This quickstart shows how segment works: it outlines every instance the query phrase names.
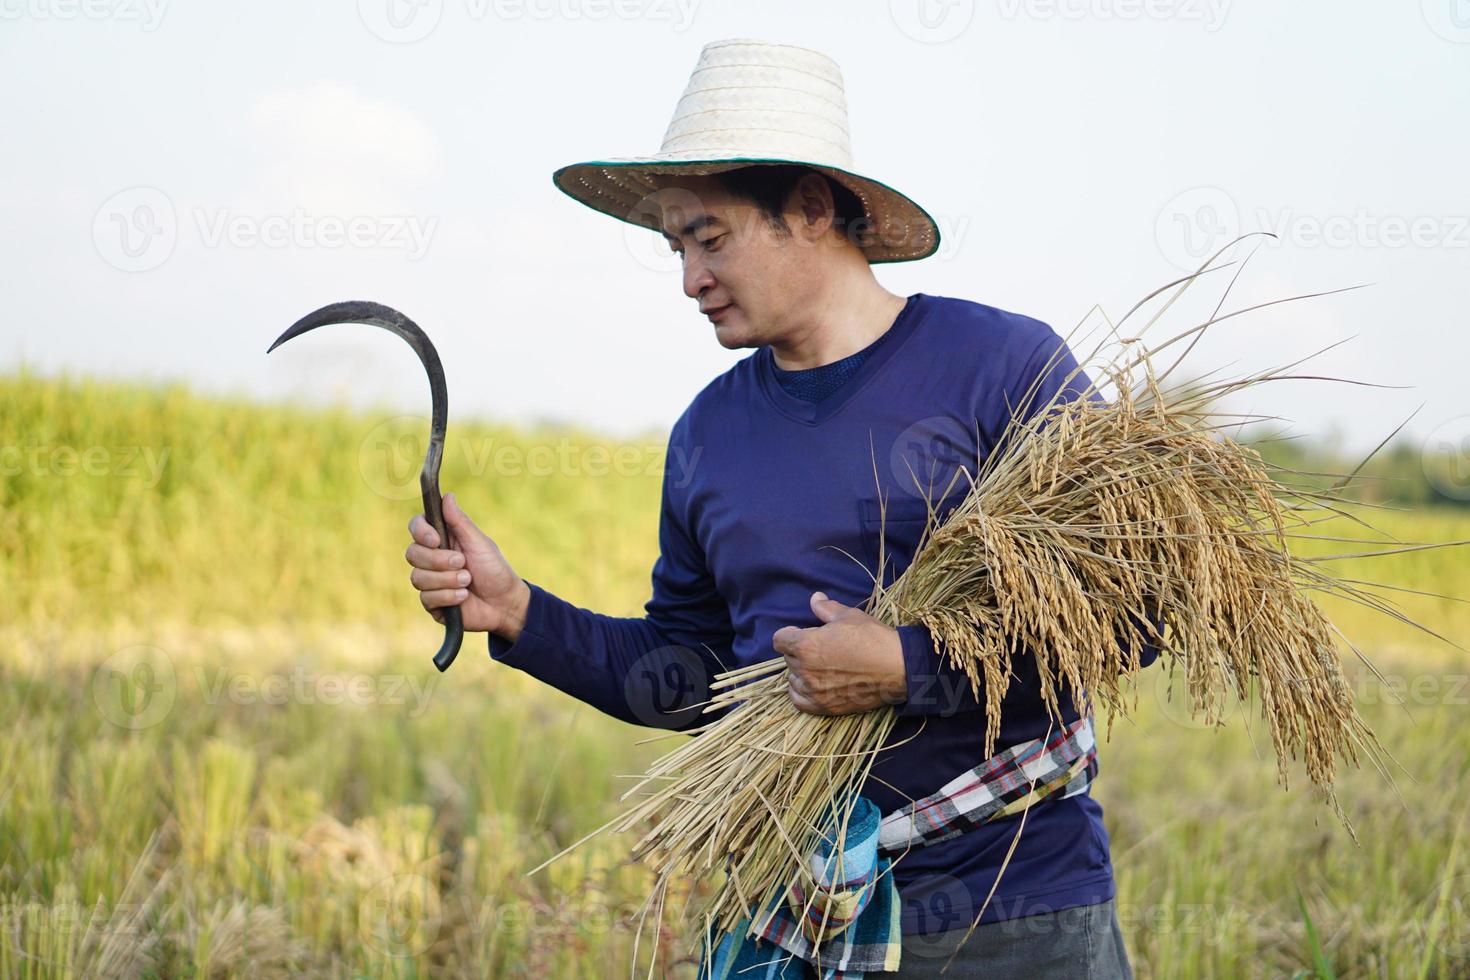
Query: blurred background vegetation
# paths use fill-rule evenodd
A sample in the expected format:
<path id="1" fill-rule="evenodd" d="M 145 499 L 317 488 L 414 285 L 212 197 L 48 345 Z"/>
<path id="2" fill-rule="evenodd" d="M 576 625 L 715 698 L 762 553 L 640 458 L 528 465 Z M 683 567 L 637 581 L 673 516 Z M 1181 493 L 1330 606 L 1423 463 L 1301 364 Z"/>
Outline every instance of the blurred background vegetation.
<path id="1" fill-rule="evenodd" d="M 487 660 L 483 635 L 468 636 L 459 664 L 440 677 L 428 663 L 441 631 L 420 609 L 403 560 L 427 421 L 374 412 L 270 406 L 158 388 L 21 373 L 0 378 L 0 641 L 0 711 L 7 737 L 0 759 L 0 976 L 617 976 L 659 952 L 659 974 L 691 975 L 677 898 L 633 946 L 646 877 L 622 858 L 627 841 L 598 839 L 532 877 L 524 873 L 612 816 L 627 778 L 668 746 Z M 1378 614 L 1333 600 L 1327 612 L 1381 670 L 1378 678 L 1344 650 L 1362 713 L 1407 770 L 1393 772 L 1401 800 L 1370 766 L 1344 773 L 1339 792 L 1362 841 L 1355 847 L 1299 775 L 1283 793 L 1267 739 L 1244 704 L 1218 732 L 1194 721 L 1163 666 L 1140 677 L 1138 712 L 1107 727 L 1096 794 L 1106 809 L 1124 926 L 1139 977 L 1470 976 L 1470 724 L 1470 669 L 1461 650 Z M 617 441 L 565 429 L 515 430 L 455 419 L 441 479 L 521 573 L 575 603 L 612 615 L 640 615 L 655 557 L 663 436 Z M 1470 508 L 1439 491 L 1456 460 L 1422 460 L 1417 446 L 1393 444 L 1364 468 L 1358 493 L 1383 542 L 1470 540 Z M 1430 593 L 1464 594 L 1470 554 L 1458 547 L 1341 562 L 1342 574 Z M 1329 444 L 1279 439 L 1258 445 L 1268 461 L 1298 470 L 1345 473 L 1358 463 Z M 1465 603 L 1401 592 L 1403 612 L 1462 645 L 1470 622 Z M 1366 550 L 1336 542 L 1301 541 L 1304 555 Z M 1319 533 L 1375 537 L 1338 521 Z"/>

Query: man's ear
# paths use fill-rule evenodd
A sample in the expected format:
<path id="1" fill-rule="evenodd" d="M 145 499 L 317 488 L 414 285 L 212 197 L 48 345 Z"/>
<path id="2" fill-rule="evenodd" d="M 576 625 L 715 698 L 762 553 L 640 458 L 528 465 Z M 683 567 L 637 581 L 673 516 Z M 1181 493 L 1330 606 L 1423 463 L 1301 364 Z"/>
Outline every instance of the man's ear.
<path id="1" fill-rule="evenodd" d="M 832 225 L 835 218 L 835 205 L 830 185 L 823 175 L 811 172 L 799 178 L 793 189 L 787 210 L 796 212 L 800 217 L 802 228 L 813 232 L 813 239 L 825 233 Z"/>

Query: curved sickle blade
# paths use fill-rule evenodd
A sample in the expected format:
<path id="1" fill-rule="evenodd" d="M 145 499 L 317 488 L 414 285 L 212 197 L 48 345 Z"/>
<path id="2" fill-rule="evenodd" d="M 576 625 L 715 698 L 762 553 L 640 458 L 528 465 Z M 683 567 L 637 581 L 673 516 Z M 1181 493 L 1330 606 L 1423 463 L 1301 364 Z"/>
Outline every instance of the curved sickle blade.
<path id="1" fill-rule="evenodd" d="M 415 350 L 427 373 L 431 390 L 432 412 L 429 446 L 420 478 L 424 513 L 439 536 L 441 547 L 453 547 L 444 517 L 438 480 L 447 423 L 447 391 L 442 366 L 436 350 L 425 333 L 411 320 L 391 307 L 368 301 L 346 301 L 325 306 L 301 318 L 272 343 L 267 353 L 294 338 L 324 325 L 342 323 L 362 323 L 379 327 L 400 336 Z M 445 671 L 455 661 L 463 639 L 462 615 L 459 606 L 444 606 L 445 639 L 432 660 L 439 671 Z"/>

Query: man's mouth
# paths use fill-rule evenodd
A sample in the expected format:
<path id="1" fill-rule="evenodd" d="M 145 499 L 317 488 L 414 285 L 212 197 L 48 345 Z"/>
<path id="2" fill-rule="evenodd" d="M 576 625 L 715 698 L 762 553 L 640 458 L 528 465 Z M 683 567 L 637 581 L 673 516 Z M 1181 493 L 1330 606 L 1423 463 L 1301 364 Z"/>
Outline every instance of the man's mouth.
<path id="1" fill-rule="evenodd" d="M 712 322 L 717 322 L 727 312 L 733 307 L 733 303 L 706 311 L 706 314 Z"/>

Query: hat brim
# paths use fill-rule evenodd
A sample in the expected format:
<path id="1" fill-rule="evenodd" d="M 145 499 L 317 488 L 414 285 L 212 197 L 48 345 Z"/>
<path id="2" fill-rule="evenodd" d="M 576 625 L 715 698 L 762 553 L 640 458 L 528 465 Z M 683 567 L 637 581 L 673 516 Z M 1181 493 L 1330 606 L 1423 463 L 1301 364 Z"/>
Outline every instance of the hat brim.
<path id="1" fill-rule="evenodd" d="M 782 164 L 806 166 L 838 181 L 857 196 L 872 226 L 872 242 L 860 247 L 870 264 L 919 260 L 937 252 L 941 234 L 932 216 L 909 197 L 880 181 L 836 167 L 799 160 L 768 158 L 732 158 L 697 160 L 671 160 L 666 157 L 635 157 L 581 162 L 557 169 L 552 176 L 556 186 L 570 197 L 591 208 L 625 222 L 657 231 L 661 230 L 659 211 L 647 199 L 658 189 L 647 175 L 708 175 L 749 166 Z"/>

